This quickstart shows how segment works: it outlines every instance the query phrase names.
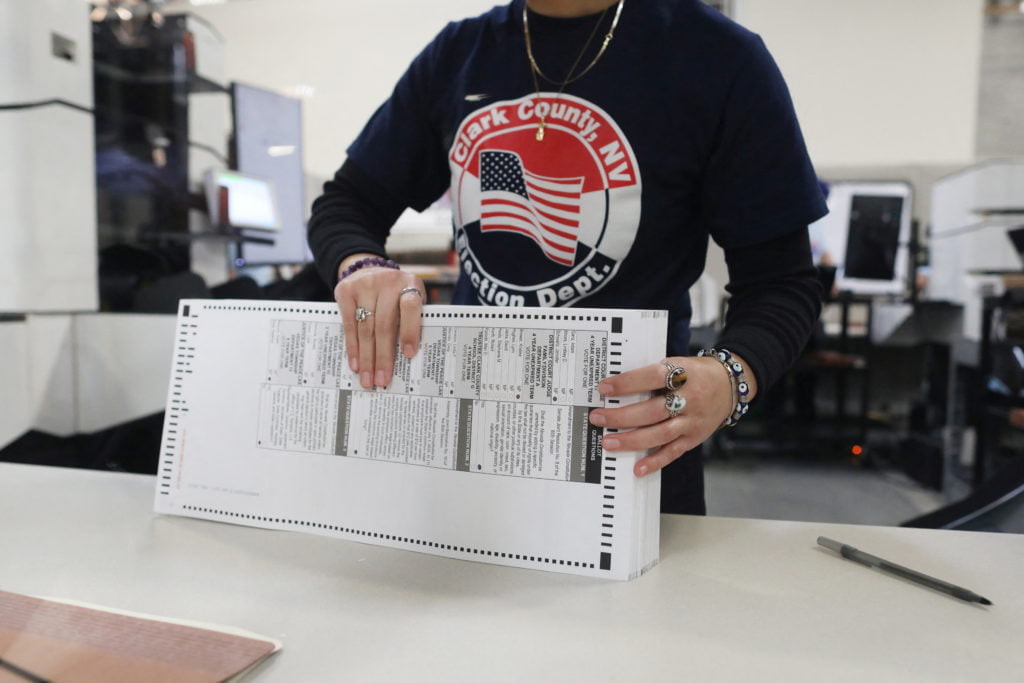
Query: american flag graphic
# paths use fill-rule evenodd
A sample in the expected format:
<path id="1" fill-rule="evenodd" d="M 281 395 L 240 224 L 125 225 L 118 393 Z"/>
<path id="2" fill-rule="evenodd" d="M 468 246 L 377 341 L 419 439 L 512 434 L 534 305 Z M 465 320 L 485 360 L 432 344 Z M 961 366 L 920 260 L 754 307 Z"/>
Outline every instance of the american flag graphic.
<path id="1" fill-rule="evenodd" d="M 579 236 L 580 212 L 583 178 L 554 178 L 541 176 L 525 170 L 518 153 L 500 150 L 484 150 L 480 156 L 481 202 L 481 231 L 509 231 L 526 235 L 535 241 L 549 259 L 567 266 L 574 264 Z"/>

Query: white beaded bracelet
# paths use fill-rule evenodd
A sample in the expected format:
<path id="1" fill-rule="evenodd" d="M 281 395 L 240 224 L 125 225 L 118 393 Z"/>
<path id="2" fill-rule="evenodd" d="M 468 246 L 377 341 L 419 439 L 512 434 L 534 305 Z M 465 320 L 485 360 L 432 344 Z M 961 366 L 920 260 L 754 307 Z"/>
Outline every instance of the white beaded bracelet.
<path id="1" fill-rule="evenodd" d="M 734 407 L 731 414 L 723 421 L 723 426 L 731 427 L 738 423 L 739 419 L 745 415 L 749 408 L 749 400 L 750 386 L 746 379 L 743 365 L 732 357 L 732 353 L 725 349 L 708 348 L 698 351 L 698 357 L 712 357 L 719 361 L 727 371 L 732 385 L 734 396 Z"/>

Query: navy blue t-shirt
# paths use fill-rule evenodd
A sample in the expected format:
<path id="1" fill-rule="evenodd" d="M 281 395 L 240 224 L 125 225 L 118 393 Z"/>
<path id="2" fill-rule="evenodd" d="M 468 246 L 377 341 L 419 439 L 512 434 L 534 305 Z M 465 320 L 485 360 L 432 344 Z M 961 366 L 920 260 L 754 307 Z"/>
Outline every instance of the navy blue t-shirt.
<path id="1" fill-rule="evenodd" d="M 598 15 L 561 20 L 530 13 L 528 24 L 539 68 L 556 83 L 541 79 L 537 93 L 527 58 L 521 15 L 523 0 L 516 0 L 479 17 L 449 24 L 421 53 L 348 151 L 350 160 L 401 202 L 422 211 L 450 188 L 455 246 L 462 272 L 452 301 L 459 304 L 621 307 L 669 310 L 669 355 L 686 354 L 690 313 L 688 291 L 703 270 L 709 235 L 724 248 L 751 246 L 802 228 L 827 212 L 783 78 L 761 39 L 697 0 L 664 0 L 626 3 L 608 50 L 587 74 L 560 90 L 559 85 L 598 21 Z M 576 73 L 590 62 L 613 16 L 615 5 L 605 16 Z M 545 124 L 543 140 L 536 139 L 542 116 Z"/>

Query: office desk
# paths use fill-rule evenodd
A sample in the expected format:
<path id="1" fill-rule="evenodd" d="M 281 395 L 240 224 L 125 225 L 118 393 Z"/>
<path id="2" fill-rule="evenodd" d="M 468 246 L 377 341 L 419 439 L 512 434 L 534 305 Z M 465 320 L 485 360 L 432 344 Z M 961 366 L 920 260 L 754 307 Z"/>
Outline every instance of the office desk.
<path id="1" fill-rule="evenodd" d="M 152 514 L 153 479 L 149 476 L 0 464 L 0 589 L 79 600 L 136 611 L 236 626 L 281 639 L 285 648 L 253 673 L 253 681 L 505 681 L 928 680 L 1022 680 L 1024 671 L 1024 536 L 716 518 L 663 517 L 661 564 L 639 580 L 623 583 L 460 561 L 292 532 L 279 532 Z M 841 559 L 814 544 L 821 533 L 977 591 L 995 602 L 990 609 L 968 604 Z"/>

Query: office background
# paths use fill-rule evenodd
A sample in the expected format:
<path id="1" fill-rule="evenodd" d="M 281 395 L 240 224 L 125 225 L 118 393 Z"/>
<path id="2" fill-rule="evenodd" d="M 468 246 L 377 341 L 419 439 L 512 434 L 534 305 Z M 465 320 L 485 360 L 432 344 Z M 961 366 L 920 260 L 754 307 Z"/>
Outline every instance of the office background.
<path id="1" fill-rule="evenodd" d="M 1019 169 L 1024 155 L 1024 18 L 1019 3 L 977 0 L 736 0 L 715 3 L 739 22 L 762 35 L 787 78 L 815 167 L 825 181 L 909 182 L 922 247 L 915 257 L 927 277 L 929 229 L 944 218 L 934 214 L 933 198 L 948 180 L 995 163 L 997 184 L 1024 209 L 1024 187 Z M 887 345 L 890 335 L 946 313 L 919 309 L 910 282 L 900 297 L 838 298 L 824 310 L 822 349 L 840 354 L 807 370 L 817 378 L 811 401 L 818 409 L 812 418 L 796 409 L 793 393 L 779 398 L 781 414 L 759 416 L 748 431 L 716 441 L 709 451 L 709 503 L 712 514 L 897 524 L 964 499 L 989 484 L 994 472 L 1014 460 L 1016 433 L 1008 418 L 977 435 L 981 414 L 971 413 L 969 393 L 986 370 L 980 330 L 968 334 L 955 323 L 941 335 L 928 333 Z M 202 21 L 201 69 L 226 88 L 233 82 L 255 86 L 300 103 L 302 180 L 306 208 L 344 158 L 344 150 L 419 49 L 450 19 L 479 13 L 494 4 L 488 0 L 340 2 L 329 0 L 231 0 L 224 2 L 173 0 L 148 6 L 170 16 L 182 11 Z M 138 310 L 117 315 L 89 302 L 66 309 L 10 306 L 0 327 L 0 373 L 9 410 L 0 423 L 0 459 L 26 458 L 25 452 L 46 453 L 62 463 L 131 468 L 136 460 L 127 452 L 146 446 L 165 392 L 172 322 L 166 317 Z M 230 98 L 214 94 L 193 99 L 189 119 L 226 149 L 232 117 Z M 192 269 L 212 288 L 238 275 L 222 242 L 196 242 L 191 248 Z M 698 294 L 701 321 L 711 335 L 720 316 L 725 269 L 720 252 L 712 246 L 707 275 Z M 445 223 L 433 216 L 403 218 L 396 249 L 414 242 L 413 258 L 444 243 Z M 793 434 L 806 419 L 824 423 L 841 412 L 840 439 L 808 446 L 756 427 L 788 420 Z M 983 302 L 1014 290 L 1002 266 L 999 281 L 955 304 L 982 317 Z M 243 273 L 265 288 L 300 271 L 296 267 L 253 267 Z M 985 473 L 973 467 L 984 447 L 997 454 Z M 95 3 L 93 9 L 121 7 L 143 14 L 142 3 Z M 201 177 L 189 170 L 192 191 L 201 191 Z M 872 326 L 892 318 L 891 329 L 872 333 Z M 216 154 L 194 166 L 218 165 Z M 998 207 L 1015 221 L 1012 204 Z"/>

